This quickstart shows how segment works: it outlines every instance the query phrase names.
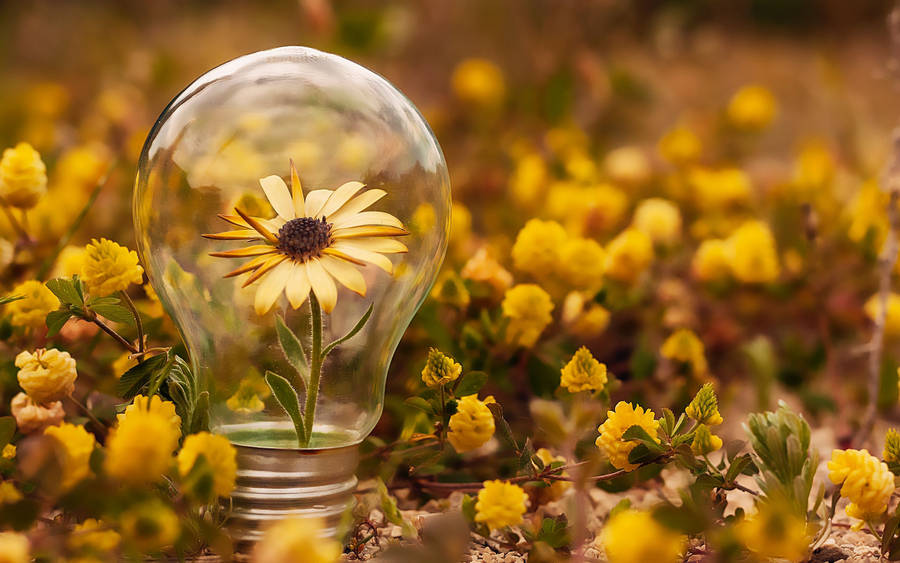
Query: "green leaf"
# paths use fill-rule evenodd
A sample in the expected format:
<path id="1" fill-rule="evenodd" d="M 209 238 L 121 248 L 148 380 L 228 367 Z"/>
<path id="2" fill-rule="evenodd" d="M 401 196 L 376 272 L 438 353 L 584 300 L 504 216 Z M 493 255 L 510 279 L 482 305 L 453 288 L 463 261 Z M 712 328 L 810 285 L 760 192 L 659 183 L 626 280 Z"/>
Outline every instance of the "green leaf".
<path id="1" fill-rule="evenodd" d="M 508 423 L 504 418 L 502 406 L 498 403 L 489 403 L 487 405 L 494 417 L 495 423 L 495 428 L 500 431 L 500 436 L 519 454 L 519 447 Z"/>
<path id="2" fill-rule="evenodd" d="M 133 326 L 136 323 L 134 317 L 130 310 L 120 305 L 115 304 L 99 303 L 90 306 L 91 310 L 111 321 L 115 322 L 128 324 Z"/>
<path id="3" fill-rule="evenodd" d="M 46 282 L 46 287 L 64 304 L 69 304 L 79 306 L 83 306 L 83 299 L 77 290 L 72 280 L 63 278 L 56 278 Z"/>
<path id="4" fill-rule="evenodd" d="M 739 456 L 732 461 L 725 475 L 725 480 L 730 483 L 734 481 L 736 477 L 740 475 L 752 464 L 752 460 L 750 454 L 746 454 Z"/>
<path id="5" fill-rule="evenodd" d="M 566 516 L 563 514 L 554 518 L 546 517 L 543 520 L 539 531 L 536 538 L 537 541 L 543 541 L 555 549 L 559 549 L 566 546 L 570 543 L 568 528 L 568 521 Z"/>
<path id="6" fill-rule="evenodd" d="M 144 360 L 124 373 L 119 380 L 116 386 L 116 391 L 118 395 L 126 399 L 131 399 L 146 387 L 155 373 L 166 366 L 168 362 L 168 354 L 159 354 Z"/>
<path id="7" fill-rule="evenodd" d="M 13 417 L 9 416 L 0 417 L 0 450 L 12 440 L 16 430 L 16 423 Z"/>
<path id="8" fill-rule="evenodd" d="M 209 430 L 209 391 L 202 391 L 199 395 L 195 406 L 193 419 L 191 423 L 191 433 Z"/>
<path id="9" fill-rule="evenodd" d="M 405 403 L 414 408 L 421 410 L 430 415 L 434 415 L 435 411 L 430 402 L 425 399 L 421 397 L 410 397 L 405 400 Z"/>
<path id="10" fill-rule="evenodd" d="M 650 452 L 660 453 L 665 450 L 659 443 L 650 436 L 644 428 L 638 425 L 634 425 L 625 430 L 622 436 L 622 440 L 629 441 L 636 441 L 645 446 Z"/>
<path id="11" fill-rule="evenodd" d="M 0 305 L 4 305 L 19 300 L 24 299 L 24 296 L 16 295 L 8 295 L 0 298 Z"/>
<path id="12" fill-rule="evenodd" d="M 415 538 L 417 534 L 416 530 L 412 523 L 403 517 L 398 507 L 396 500 L 390 495 L 386 486 L 382 479 L 379 476 L 376 480 L 376 486 L 380 499 L 380 507 L 388 522 L 400 526 L 404 537 L 408 539 Z"/>
<path id="13" fill-rule="evenodd" d="M 310 375 L 307 358 L 300 340 L 292 330 L 288 327 L 283 319 L 280 315 L 276 315 L 276 330 L 280 346 L 287 360 L 300 376 L 305 388 L 309 388 L 309 379 Z"/>
<path id="14" fill-rule="evenodd" d="M 658 453 L 651 451 L 649 447 L 643 443 L 639 443 L 630 451 L 628 458 L 628 462 L 632 464 L 640 464 L 648 462 L 657 457 Z"/>
<path id="15" fill-rule="evenodd" d="M 461 379 L 453 393 L 458 397 L 463 397 L 469 395 L 477 394 L 486 383 L 488 379 L 487 373 L 480 371 L 473 371 L 464 375 Z"/>
<path id="16" fill-rule="evenodd" d="M 337 346 L 348 340 L 357 334 L 364 326 L 370 317 L 373 310 L 373 305 L 370 305 L 368 309 L 351 330 L 341 337 L 327 345 L 322 352 L 322 358 L 324 358 Z"/>
<path id="17" fill-rule="evenodd" d="M 265 377 L 266 381 L 273 393 L 276 399 L 291 419 L 295 427 L 300 447 L 306 446 L 308 442 L 305 432 L 304 421 L 300 409 L 299 399 L 295 390 L 288 380 L 281 376 L 271 371 L 267 371 Z"/>
<path id="18" fill-rule="evenodd" d="M 47 338 L 51 338 L 56 335 L 73 315 L 69 310 L 60 310 L 52 311 L 47 314 L 45 321 L 48 328 Z"/>

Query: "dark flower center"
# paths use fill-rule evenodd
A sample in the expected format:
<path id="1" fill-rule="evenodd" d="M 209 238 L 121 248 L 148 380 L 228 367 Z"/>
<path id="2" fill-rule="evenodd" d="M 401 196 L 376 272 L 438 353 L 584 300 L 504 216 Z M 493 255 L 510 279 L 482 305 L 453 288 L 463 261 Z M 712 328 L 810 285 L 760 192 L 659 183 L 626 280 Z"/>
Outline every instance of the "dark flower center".
<path id="1" fill-rule="evenodd" d="M 278 242 L 277 248 L 293 259 L 299 261 L 305 261 L 313 257 L 321 257 L 321 251 L 329 246 L 332 241 L 331 233 L 332 225 L 326 222 L 324 217 L 319 220 L 308 217 L 302 217 L 293 219 L 285 223 L 279 230 L 277 234 Z"/>

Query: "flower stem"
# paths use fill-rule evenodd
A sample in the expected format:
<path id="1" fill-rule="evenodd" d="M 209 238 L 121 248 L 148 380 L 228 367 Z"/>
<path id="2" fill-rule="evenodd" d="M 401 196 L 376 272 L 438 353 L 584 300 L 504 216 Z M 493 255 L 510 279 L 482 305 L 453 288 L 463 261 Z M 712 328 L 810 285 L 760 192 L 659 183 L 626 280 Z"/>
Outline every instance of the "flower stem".
<path id="1" fill-rule="evenodd" d="M 309 295 L 311 313 L 312 333 L 309 385 L 307 391 L 304 415 L 304 422 L 306 438 L 306 443 L 302 446 L 308 446 L 312 436 L 322 363 L 322 314 L 320 304 L 312 291 Z"/>
<path id="2" fill-rule="evenodd" d="M 134 303 L 128 294 L 123 289 L 120 293 L 124 302 L 132 314 L 135 320 L 138 340 L 138 361 L 142 360 L 145 353 L 145 343 L 144 332 L 141 317 Z"/>
<path id="3" fill-rule="evenodd" d="M 133 354 L 139 353 L 138 349 L 132 344 L 95 316 L 91 321 L 101 329 L 116 340 L 116 341 Z"/>

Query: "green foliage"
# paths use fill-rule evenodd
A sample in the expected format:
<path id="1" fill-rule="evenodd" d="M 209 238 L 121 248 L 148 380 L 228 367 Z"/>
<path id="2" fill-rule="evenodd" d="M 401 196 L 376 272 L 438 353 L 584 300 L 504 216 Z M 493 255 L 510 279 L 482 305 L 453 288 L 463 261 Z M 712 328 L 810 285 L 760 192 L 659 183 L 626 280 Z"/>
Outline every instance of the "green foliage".
<path id="1" fill-rule="evenodd" d="M 299 447 L 303 447 L 309 443 L 304 424 L 304 416 L 301 412 L 300 402 L 296 392 L 288 380 L 281 376 L 271 371 L 267 371 L 265 375 L 265 379 L 273 394 L 278 402 L 291 419 L 294 425 L 297 434 Z"/>

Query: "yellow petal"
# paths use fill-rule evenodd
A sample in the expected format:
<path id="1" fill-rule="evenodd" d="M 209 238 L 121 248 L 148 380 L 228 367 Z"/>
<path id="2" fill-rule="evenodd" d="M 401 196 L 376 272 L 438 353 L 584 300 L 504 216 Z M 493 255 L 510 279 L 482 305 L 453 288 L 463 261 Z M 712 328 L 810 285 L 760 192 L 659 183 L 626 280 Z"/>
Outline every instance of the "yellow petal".
<path id="1" fill-rule="evenodd" d="M 393 270 L 393 265 L 389 259 L 381 254 L 357 246 L 351 241 L 338 240 L 334 243 L 333 248 L 350 256 L 356 259 L 373 264 L 390 274 Z"/>
<path id="2" fill-rule="evenodd" d="M 366 264 L 362 261 L 349 256 L 344 253 L 334 249 L 333 247 L 329 247 L 322 250 L 322 254 L 336 257 L 346 261 L 354 263 L 358 265 L 364 265 Z"/>
<path id="3" fill-rule="evenodd" d="M 292 264 L 292 269 L 286 285 L 285 292 L 292 308 L 297 309 L 302 306 L 308 296 L 310 289 L 310 283 L 305 264 L 296 262 Z"/>
<path id="4" fill-rule="evenodd" d="M 274 255 L 261 265 L 257 267 L 253 273 L 244 281 L 242 287 L 247 287 L 259 279 L 271 270 L 287 259 L 287 257 L 278 253 L 277 255 Z"/>
<path id="5" fill-rule="evenodd" d="M 335 190 L 325 204 L 317 216 L 324 216 L 327 218 L 336 212 L 356 194 L 360 190 L 365 186 L 359 181 L 351 181 L 342 185 Z"/>
<path id="6" fill-rule="evenodd" d="M 307 194 L 305 202 L 306 216 L 309 217 L 318 217 L 320 211 L 333 192 L 330 190 L 321 189 L 323 190 L 313 190 Z"/>
<path id="7" fill-rule="evenodd" d="M 284 291 L 287 280 L 292 268 L 292 262 L 285 261 L 280 263 L 270 272 L 266 276 L 259 285 L 255 296 L 254 309 L 258 315 L 262 315 L 269 311 L 280 295 Z"/>
<path id="8" fill-rule="evenodd" d="M 272 255 L 261 255 L 249 261 L 243 265 L 223 276 L 223 277 L 228 278 L 236 276 L 256 269 L 263 265 L 267 261 L 272 259 Z"/>
<path id="9" fill-rule="evenodd" d="M 264 238 L 255 229 L 242 229 L 240 230 L 236 230 L 217 233 L 203 234 L 201 236 L 208 239 L 219 240 L 250 240 Z"/>
<path id="10" fill-rule="evenodd" d="M 332 214 L 328 219 L 333 222 L 338 221 L 344 218 L 360 212 L 364 210 L 385 196 L 387 192 L 380 189 L 369 189 L 353 198 L 349 201 L 336 212 Z"/>
<path id="11" fill-rule="evenodd" d="M 253 245 L 247 247 L 218 252 L 211 252 L 209 256 L 230 258 L 235 257 L 243 257 L 256 256 L 278 252 L 272 245 Z"/>
<path id="12" fill-rule="evenodd" d="M 303 192 L 301 183 L 293 159 L 290 160 L 291 176 L 291 191 L 295 213 L 295 217 L 305 217 L 305 208 Z"/>
<path id="13" fill-rule="evenodd" d="M 364 226 L 349 227 L 334 230 L 333 235 L 335 239 L 350 238 L 374 237 L 383 236 L 402 236 L 410 234 L 403 228 L 392 226 L 366 225 Z"/>
<path id="14" fill-rule="evenodd" d="M 236 213 L 242 218 L 256 231 L 264 238 L 273 244 L 277 245 L 279 241 L 277 237 L 260 221 L 244 213 L 239 208 L 235 208 Z"/>
<path id="15" fill-rule="evenodd" d="M 333 276 L 340 283 L 352 291 L 364 297 L 367 289 L 365 279 L 359 270 L 351 263 L 341 259 L 326 255 L 321 258 L 320 262 L 327 272 Z"/>
<path id="16" fill-rule="evenodd" d="M 318 259 L 312 259 L 306 262 L 307 273 L 311 287 L 326 314 L 333 310 L 337 300 L 337 289 L 331 276 L 325 270 L 320 263 Z"/>
<path id="17" fill-rule="evenodd" d="M 376 237 L 372 238 L 367 238 L 351 239 L 354 246 L 374 252 L 385 253 L 407 253 L 408 249 L 405 244 L 395 239 L 382 237 Z"/>
<path id="18" fill-rule="evenodd" d="M 277 214 L 287 220 L 295 218 L 295 213 L 291 195 L 289 190 L 286 184 L 282 178 L 276 175 L 271 175 L 259 180 L 260 185 L 265 193 L 268 200 Z"/>
<path id="19" fill-rule="evenodd" d="M 246 229 L 251 227 L 239 216 L 237 215 L 219 214 L 217 216 L 222 219 L 236 226 L 241 227 Z"/>
<path id="20" fill-rule="evenodd" d="M 399 228 L 403 228 L 403 224 L 394 216 L 388 213 L 377 211 L 367 211 L 352 215 L 340 220 L 334 220 L 330 221 L 336 229 L 360 226 L 391 226 Z"/>

